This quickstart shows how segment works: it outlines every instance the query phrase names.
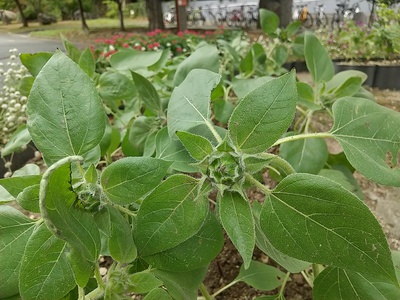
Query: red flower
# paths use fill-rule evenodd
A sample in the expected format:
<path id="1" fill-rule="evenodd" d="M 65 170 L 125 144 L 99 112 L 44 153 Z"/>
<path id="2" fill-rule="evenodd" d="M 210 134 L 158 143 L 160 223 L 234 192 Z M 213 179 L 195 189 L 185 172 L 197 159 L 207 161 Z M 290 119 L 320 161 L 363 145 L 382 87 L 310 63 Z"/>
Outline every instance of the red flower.
<path id="1" fill-rule="evenodd" d="M 129 44 L 125 43 L 122 45 L 124 48 L 128 48 L 131 46 Z"/>
<path id="2" fill-rule="evenodd" d="M 176 49 L 177 52 L 182 52 L 182 48 L 178 47 Z"/>

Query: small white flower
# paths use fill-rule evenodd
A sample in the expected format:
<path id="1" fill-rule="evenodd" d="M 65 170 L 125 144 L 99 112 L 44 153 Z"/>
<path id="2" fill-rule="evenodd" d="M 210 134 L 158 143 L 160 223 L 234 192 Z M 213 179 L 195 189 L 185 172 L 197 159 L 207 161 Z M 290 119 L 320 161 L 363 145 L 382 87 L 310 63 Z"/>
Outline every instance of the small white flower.
<path id="1" fill-rule="evenodd" d="M 16 60 L 16 54 L 15 56 L 14 54 L 10 56 L 10 60 Z"/>
<path id="2" fill-rule="evenodd" d="M 144 51 L 147 49 L 144 47 L 142 47 L 141 50 Z"/>
<path id="3" fill-rule="evenodd" d="M 20 110 L 21 108 L 22 107 L 20 103 L 16 103 L 14 106 L 14 107 L 16 110 Z"/>
<path id="4" fill-rule="evenodd" d="M 109 49 L 110 51 L 114 51 L 115 49 L 116 48 L 112 45 L 109 45 Z"/>
<path id="5" fill-rule="evenodd" d="M 13 122 L 16 118 L 13 114 L 11 117 L 10 115 L 7 119 L 7 122 Z"/>
<path id="6" fill-rule="evenodd" d="M 160 48 L 157 47 L 154 47 L 153 50 L 156 51 Z"/>
<path id="7" fill-rule="evenodd" d="M 170 45 L 172 44 L 168 42 L 166 45 L 168 47 L 172 46 Z"/>
<path id="8" fill-rule="evenodd" d="M 7 109 L 8 107 L 8 105 L 4 103 L 1 105 L 2 110 L 3 109 Z"/>
<path id="9" fill-rule="evenodd" d="M 3 127 L 2 131 L 4 132 L 8 132 L 8 128 L 7 127 Z"/>
<path id="10" fill-rule="evenodd" d="M 4 174 L 4 178 L 10 178 L 12 176 L 12 172 L 7 172 Z"/>
<path id="11" fill-rule="evenodd" d="M 20 98 L 21 102 L 26 102 L 28 98 L 25 96 L 23 96 Z"/>

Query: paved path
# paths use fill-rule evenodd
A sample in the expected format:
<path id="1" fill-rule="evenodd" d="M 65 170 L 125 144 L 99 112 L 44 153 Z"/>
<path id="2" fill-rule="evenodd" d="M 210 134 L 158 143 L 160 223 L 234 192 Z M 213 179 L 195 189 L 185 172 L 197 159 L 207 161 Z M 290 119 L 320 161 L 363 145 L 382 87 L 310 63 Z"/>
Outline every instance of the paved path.
<path id="1" fill-rule="evenodd" d="M 48 40 L 42 39 L 32 38 L 26 35 L 19 35 L 0 32 L 0 61 L 5 61 L 10 57 L 9 49 L 13 48 L 17 48 L 19 53 L 32 53 L 44 51 L 54 52 L 58 48 L 63 49 L 61 41 Z"/>

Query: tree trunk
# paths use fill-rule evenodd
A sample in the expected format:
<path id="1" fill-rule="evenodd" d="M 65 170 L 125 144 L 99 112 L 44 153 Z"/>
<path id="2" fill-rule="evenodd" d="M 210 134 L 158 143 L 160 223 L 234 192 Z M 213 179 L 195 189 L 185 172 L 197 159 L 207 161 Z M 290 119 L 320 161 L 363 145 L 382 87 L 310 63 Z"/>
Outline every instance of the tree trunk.
<path id="1" fill-rule="evenodd" d="M 120 29 L 121 31 L 125 31 L 124 21 L 123 8 L 123 0 L 116 0 L 118 7 L 118 11 L 120 23 Z"/>
<path id="2" fill-rule="evenodd" d="M 274 12 L 279 16 L 280 20 L 280 27 L 286 27 L 292 20 L 292 10 L 293 0 L 259 0 L 259 8 L 262 8 L 270 10 Z"/>
<path id="3" fill-rule="evenodd" d="M 159 0 L 146 0 L 146 9 L 148 17 L 149 23 L 149 30 L 162 29 L 164 29 L 163 17 L 161 1 Z"/>
<path id="4" fill-rule="evenodd" d="M 23 27 L 28 27 L 28 22 L 25 16 L 24 15 L 22 7 L 20 2 L 18 1 L 20 0 L 15 0 L 15 2 L 19 11 L 23 25 Z"/>
<path id="5" fill-rule="evenodd" d="M 81 18 L 82 26 L 82 30 L 87 31 L 89 31 L 89 28 L 86 22 L 84 11 L 83 7 L 82 0 L 78 0 L 78 2 Z"/>

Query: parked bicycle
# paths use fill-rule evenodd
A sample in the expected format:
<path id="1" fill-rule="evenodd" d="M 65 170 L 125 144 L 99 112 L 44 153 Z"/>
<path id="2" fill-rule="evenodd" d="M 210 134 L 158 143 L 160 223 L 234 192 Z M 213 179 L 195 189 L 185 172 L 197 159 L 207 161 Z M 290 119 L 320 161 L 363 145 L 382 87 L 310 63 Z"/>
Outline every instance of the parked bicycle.
<path id="1" fill-rule="evenodd" d="M 233 10 L 227 11 L 226 16 L 226 22 L 229 27 L 238 27 L 242 28 L 246 27 L 246 20 L 244 10 L 244 6 L 240 6 L 240 8 L 234 8 Z"/>
<path id="2" fill-rule="evenodd" d="M 308 5 L 306 4 L 300 4 L 302 5 L 297 5 L 293 12 L 293 17 L 292 15 L 293 20 L 300 20 L 305 28 L 311 28 L 313 25 L 313 18 L 311 14 L 309 12 Z"/>
<path id="3" fill-rule="evenodd" d="M 335 12 L 332 18 L 332 22 L 331 25 L 332 29 L 340 29 L 344 26 L 343 25 L 346 20 L 353 20 L 355 14 L 360 12 L 360 9 L 358 3 L 356 3 L 352 6 L 349 5 L 349 0 L 345 0 L 338 3 L 336 3 L 337 7 Z"/>
<path id="4" fill-rule="evenodd" d="M 324 5 L 322 4 L 318 4 L 318 9 L 315 15 L 315 23 L 317 28 L 324 28 L 328 26 L 328 18 L 324 11 Z"/>
<path id="5" fill-rule="evenodd" d="M 224 25 L 226 18 L 226 7 L 218 6 L 217 10 L 207 5 L 205 9 L 211 17 L 212 21 L 213 21 L 214 25 L 219 27 Z"/>
<path id="6" fill-rule="evenodd" d="M 201 26 L 205 24 L 206 20 L 206 18 L 204 14 L 203 13 L 202 7 L 196 7 L 194 8 L 188 8 L 187 11 L 187 19 L 188 25 L 196 26 Z"/>

